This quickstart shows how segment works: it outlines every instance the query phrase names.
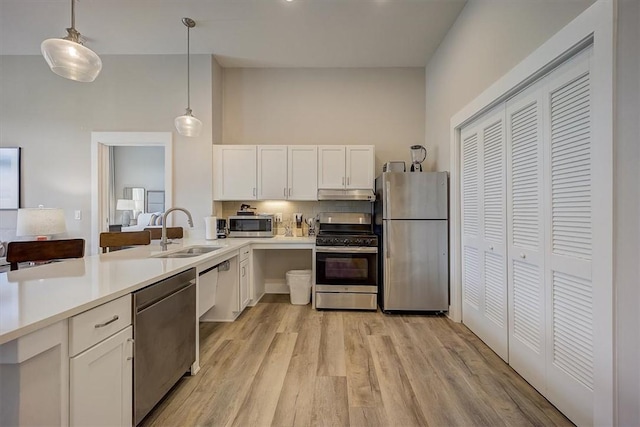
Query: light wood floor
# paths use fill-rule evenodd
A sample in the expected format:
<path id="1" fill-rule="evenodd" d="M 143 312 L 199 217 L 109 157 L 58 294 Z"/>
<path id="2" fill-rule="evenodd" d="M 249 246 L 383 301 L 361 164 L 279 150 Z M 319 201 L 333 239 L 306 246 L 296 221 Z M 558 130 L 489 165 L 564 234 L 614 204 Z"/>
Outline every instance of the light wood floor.
<path id="1" fill-rule="evenodd" d="M 184 377 L 143 423 L 147 426 L 194 426 L 198 425 L 267 426 L 527 426 L 573 425 L 465 327 L 440 316 L 385 315 L 379 312 L 315 311 L 308 306 L 289 305 L 288 295 L 268 295 L 255 307 L 247 309 L 235 323 L 201 323 L 201 371 L 195 377 Z"/>

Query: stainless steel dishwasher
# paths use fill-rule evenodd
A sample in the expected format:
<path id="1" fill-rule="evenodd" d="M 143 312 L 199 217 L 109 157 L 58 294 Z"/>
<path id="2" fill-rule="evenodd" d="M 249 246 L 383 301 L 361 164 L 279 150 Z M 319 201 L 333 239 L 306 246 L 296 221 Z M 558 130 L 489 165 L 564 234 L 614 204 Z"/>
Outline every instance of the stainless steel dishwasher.
<path id="1" fill-rule="evenodd" d="M 195 360 L 196 318 L 196 269 L 190 269 L 151 285 L 133 293 L 134 360 L 134 425 L 139 424 L 144 418 L 183 375 L 188 371 Z"/>

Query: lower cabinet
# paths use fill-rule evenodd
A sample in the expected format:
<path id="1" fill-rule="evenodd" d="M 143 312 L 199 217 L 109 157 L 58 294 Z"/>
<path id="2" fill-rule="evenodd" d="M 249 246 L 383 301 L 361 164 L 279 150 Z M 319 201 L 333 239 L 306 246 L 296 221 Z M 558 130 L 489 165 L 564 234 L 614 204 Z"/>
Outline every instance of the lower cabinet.
<path id="1" fill-rule="evenodd" d="M 239 264 L 239 295 L 240 311 L 241 311 L 248 306 L 250 299 L 250 288 L 249 263 L 249 259 L 244 259 Z"/>
<path id="2" fill-rule="evenodd" d="M 128 327 L 70 359 L 70 424 L 77 426 L 101 425 L 108 426 L 126 426 L 132 424 L 132 364 L 133 360 L 132 326 Z"/>

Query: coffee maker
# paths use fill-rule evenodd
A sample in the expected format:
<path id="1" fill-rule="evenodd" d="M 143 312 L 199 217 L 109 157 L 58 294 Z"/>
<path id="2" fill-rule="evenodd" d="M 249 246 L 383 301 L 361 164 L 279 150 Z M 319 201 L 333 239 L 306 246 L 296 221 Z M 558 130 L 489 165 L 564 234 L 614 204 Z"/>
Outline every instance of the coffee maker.
<path id="1" fill-rule="evenodd" d="M 410 148 L 412 162 L 410 170 L 411 172 L 417 171 L 422 172 L 422 168 L 421 164 L 426 158 L 427 152 L 425 147 L 421 145 L 412 145 Z"/>

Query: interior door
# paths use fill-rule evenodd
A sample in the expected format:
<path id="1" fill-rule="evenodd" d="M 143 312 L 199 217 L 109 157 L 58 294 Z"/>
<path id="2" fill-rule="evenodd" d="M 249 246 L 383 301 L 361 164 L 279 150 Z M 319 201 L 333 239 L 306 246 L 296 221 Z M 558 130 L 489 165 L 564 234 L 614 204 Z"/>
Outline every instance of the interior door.
<path id="1" fill-rule="evenodd" d="M 462 258 L 463 322 L 504 360 L 508 361 L 507 275 L 506 266 L 505 188 L 504 105 L 500 105 L 461 131 L 462 150 L 462 236 L 463 254 Z"/>
<path id="2" fill-rule="evenodd" d="M 544 186 L 543 165 L 543 119 L 542 82 L 538 82 L 507 103 L 507 199 L 509 322 L 509 364 L 521 375 L 542 393 L 546 388 L 545 300 L 546 290 L 544 278 L 544 248 L 545 240 L 543 212 L 543 190 Z"/>
<path id="3" fill-rule="evenodd" d="M 448 273 L 448 222 L 444 220 L 386 220 L 383 225 L 383 257 L 384 267 L 383 290 L 384 310 L 447 311 L 449 304 Z"/>

